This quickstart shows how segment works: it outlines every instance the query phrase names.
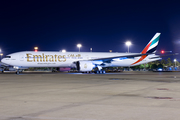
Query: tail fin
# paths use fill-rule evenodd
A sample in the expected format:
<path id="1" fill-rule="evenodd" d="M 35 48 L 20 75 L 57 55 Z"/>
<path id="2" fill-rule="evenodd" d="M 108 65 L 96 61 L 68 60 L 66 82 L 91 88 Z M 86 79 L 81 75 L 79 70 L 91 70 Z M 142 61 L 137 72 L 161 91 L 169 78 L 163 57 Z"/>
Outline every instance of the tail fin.
<path id="1" fill-rule="evenodd" d="M 143 54 L 150 53 L 155 53 L 156 51 L 157 46 L 159 41 L 160 35 L 162 33 L 156 33 L 149 43 L 148 43 L 141 53 Z"/>

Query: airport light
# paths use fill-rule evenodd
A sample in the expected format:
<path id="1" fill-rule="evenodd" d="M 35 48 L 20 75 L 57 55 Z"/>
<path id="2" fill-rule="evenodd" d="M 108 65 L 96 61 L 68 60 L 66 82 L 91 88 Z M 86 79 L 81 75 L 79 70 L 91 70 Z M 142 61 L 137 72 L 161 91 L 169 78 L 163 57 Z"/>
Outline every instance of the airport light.
<path id="1" fill-rule="evenodd" d="M 132 43 L 129 41 L 127 41 L 126 44 L 128 47 L 128 54 L 129 52 L 129 47 Z"/>
<path id="2" fill-rule="evenodd" d="M 176 61 L 178 60 L 174 59 L 175 65 L 176 68 Z"/>
<path id="3" fill-rule="evenodd" d="M 161 50 L 161 52 L 162 54 L 167 53 L 172 53 L 172 51 L 167 51 Z"/>
<path id="4" fill-rule="evenodd" d="M 78 49 L 79 47 L 79 51 L 80 53 L 80 48 L 83 46 L 81 44 L 77 44 Z"/>
<path id="5" fill-rule="evenodd" d="M 65 53 L 67 51 L 64 49 L 63 48 L 62 53 Z"/>
<path id="6" fill-rule="evenodd" d="M 92 52 L 92 48 L 90 48 L 91 53 Z"/>
<path id="7" fill-rule="evenodd" d="M 38 50 L 38 47 L 34 47 L 35 52 L 39 51 Z"/>

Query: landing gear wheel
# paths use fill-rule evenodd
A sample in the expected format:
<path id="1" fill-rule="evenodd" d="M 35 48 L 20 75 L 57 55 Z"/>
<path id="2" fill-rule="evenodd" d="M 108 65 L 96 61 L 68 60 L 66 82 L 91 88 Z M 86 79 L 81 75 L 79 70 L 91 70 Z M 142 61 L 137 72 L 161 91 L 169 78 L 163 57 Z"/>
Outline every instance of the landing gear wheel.
<path id="1" fill-rule="evenodd" d="M 97 74 L 99 74 L 99 71 L 94 72 Z"/>
<path id="2" fill-rule="evenodd" d="M 16 71 L 16 73 L 18 76 L 20 72 L 18 71 Z"/>

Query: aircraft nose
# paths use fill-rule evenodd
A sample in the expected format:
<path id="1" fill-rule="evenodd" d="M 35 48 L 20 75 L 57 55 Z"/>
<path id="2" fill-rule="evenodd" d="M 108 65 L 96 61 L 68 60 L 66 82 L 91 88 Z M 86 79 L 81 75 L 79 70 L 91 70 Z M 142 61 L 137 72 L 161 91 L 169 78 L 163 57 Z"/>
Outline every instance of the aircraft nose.
<path id="1" fill-rule="evenodd" d="M 5 59 L 4 57 L 1 61 L 2 63 L 6 64 L 10 64 L 10 61 Z"/>
<path id="2" fill-rule="evenodd" d="M 5 61 L 4 57 L 1 61 L 3 64 Z"/>

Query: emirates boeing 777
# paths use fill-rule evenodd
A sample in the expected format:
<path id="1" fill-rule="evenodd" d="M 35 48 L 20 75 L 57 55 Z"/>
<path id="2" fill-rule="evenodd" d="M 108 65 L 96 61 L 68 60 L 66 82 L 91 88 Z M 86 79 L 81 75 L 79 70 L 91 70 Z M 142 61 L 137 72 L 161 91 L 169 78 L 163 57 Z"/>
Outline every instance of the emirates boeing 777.
<path id="1" fill-rule="evenodd" d="M 155 54 L 157 46 L 159 41 L 160 35 L 160 33 L 156 33 L 154 36 L 142 51 L 141 53 L 119 53 L 99 52 L 64 52 L 66 53 L 61 52 L 57 52 L 39 51 L 38 52 L 32 51 L 26 51 L 13 53 L 6 56 L 0 61 L 5 64 L 13 66 L 16 71 L 17 75 L 22 69 L 26 69 L 30 67 L 76 67 L 78 71 L 85 72 L 92 71 L 95 67 L 96 69 L 95 73 L 104 73 L 106 72 L 101 69 L 104 67 L 121 67 L 119 66 L 125 67 L 134 66 L 158 60 L 162 59 L 161 58 L 160 56 Z"/>

